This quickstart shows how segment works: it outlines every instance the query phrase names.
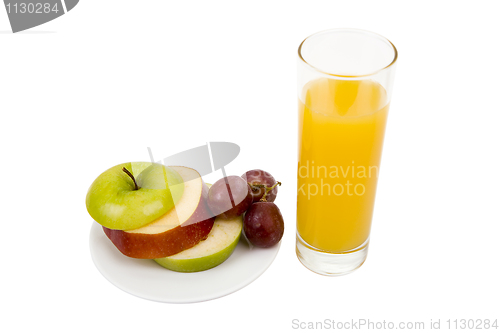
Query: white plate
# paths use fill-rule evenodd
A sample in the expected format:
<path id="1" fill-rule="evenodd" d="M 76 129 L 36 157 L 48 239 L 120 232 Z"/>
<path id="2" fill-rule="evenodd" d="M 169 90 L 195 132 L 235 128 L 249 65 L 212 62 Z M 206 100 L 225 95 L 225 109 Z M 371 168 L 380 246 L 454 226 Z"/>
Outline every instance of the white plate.
<path id="1" fill-rule="evenodd" d="M 274 246 L 266 249 L 250 247 L 242 237 L 233 254 L 222 264 L 209 270 L 193 273 L 181 273 L 168 270 L 162 267 L 152 260 L 130 258 L 125 256 L 115 247 L 104 233 L 102 228 L 98 223 L 94 222 L 91 228 L 90 237 L 90 250 L 92 258 L 96 266 L 103 276 L 120 289 L 131 294 L 148 300 L 171 303 L 189 303 L 205 301 L 221 297 L 234 292 L 246 286 L 258 278 L 271 264 L 278 253 L 281 242 Z"/>

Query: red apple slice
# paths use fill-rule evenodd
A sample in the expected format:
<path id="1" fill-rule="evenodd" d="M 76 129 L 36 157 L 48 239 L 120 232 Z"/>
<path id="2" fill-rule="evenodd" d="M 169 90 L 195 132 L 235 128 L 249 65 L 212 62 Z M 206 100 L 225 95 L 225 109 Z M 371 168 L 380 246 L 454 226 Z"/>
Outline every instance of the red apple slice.
<path id="1" fill-rule="evenodd" d="M 126 256 L 142 259 L 154 259 L 173 255 L 197 245 L 200 241 L 206 238 L 211 230 L 215 220 L 207 206 L 208 187 L 203 181 L 199 173 L 193 169 L 185 167 L 172 167 L 184 180 L 184 193 L 173 209 L 149 224 L 140 228 L 126 231 L 109 229 L 103 226 L 104 232 L 117 248 Z"/>

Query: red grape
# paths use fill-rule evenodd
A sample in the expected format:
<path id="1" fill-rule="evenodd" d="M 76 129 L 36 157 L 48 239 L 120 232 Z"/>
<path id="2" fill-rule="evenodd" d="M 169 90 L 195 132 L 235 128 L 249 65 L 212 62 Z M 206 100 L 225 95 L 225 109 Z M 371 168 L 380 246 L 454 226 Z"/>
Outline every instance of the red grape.
<path id="1" fill-rule="evenodd" d="M 251 185 L 263 185 L 267 187 L 272 187 L 276 182 L 275 178 L 269 173 L 265 171 L 259 169 L 255 169 L 246 172 L 242 177 L 245 180 Z M 251 186 L 251 190 L 253 202 L 258 202 L 263 196 L 266 190 L 264 187 L 259 187 Z M 267 194 L 266 199 L 269 202 L 273 202 L 277 196 L 278 188 L 276 187 Z"/>
<path id="2" fill-rule="evenodd" d="M 229 176 L 216 181 L 211 187 L 208 194 L 208 205 L 213 214 L 226 219 L 232 218 L 243 214 L 252 203 L 251 189 L 245 180 L 238 176 Z"/>
<path id="3" fill-rule="evenodd" d="M 261 247 L 265 248 L 270 247 L 278 243 L 281 239 L 284 233 L 284 221 L 281 213 L 277 205 L 271 202 L 254 202 L 247 211 L 244 218 L 244 232 L 250 243 L 257 247 Z"/>

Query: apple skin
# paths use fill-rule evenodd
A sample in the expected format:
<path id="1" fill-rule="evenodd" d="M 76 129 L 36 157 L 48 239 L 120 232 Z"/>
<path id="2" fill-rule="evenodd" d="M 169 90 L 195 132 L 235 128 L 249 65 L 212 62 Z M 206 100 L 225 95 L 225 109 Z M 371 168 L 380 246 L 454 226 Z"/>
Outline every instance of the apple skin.
<path id="1" fill-rule="evenodd" d="M 224 219 L 220 217 L 217 218 L 211 231 L 207 238 L 195 246 L 187 250 L 166 258 L 154 259 L 158 264 L 170 270 L 181 272 L 197 272 L 207 270 L 215 267 L 219 265 L 229 258 L 234 251 L 239 241 L 243 227 L 243 216 L 238 216 L 231 219 Z"/>
<path id="2" fill-rule="evenodd" d="M 137 234 L 127 233 L 121 230 L 114 230 L 103 227 L 104 232 L 117 248 L 120 252 L 129 257 L 141 259 L 151 259 L 160 258 L 173 255 L 198 244 L 201 240 L 205 239 L 212 228 L 216 218 L 212 217 L 206 220 L 188 225 L 188 226 L 177 228 L 168 233 L 163 233 L 159 234 L 155 237 L 151 237 L 151 234 Z"/>
<path id="3" fill-rule="evenodd" d="M 215 218 L 209 210 L 207 205 L 208 187 L 203 181 L 200 176 L 198 180 L 197 191 L 197 199 L 193 213 L 184 221 L 179 224 L 169 228 L 163 228 L 159 233 L 147 233 L 147 228 L 158 224 L 168 215 L 177 217 L 175 208 L 143 228 L 136 230 L 122 231 L 124 230 L 115 230 L 103 227 L 104 232 L 121 253 L 129 257 L 141 259 L 151 259 L 167 257 L 183 251 L 194 246 L 207 237 L 213 226 Z M 183 167 L 170 167 L 182 175 L 185 171 L 198 173 L 192 169 Z M 186 191 L 190 185 L 186 183 L 186 190 L 183 194 L 187 197 Z M 182 205 L 181 200 L 177 204 Z"/>
<path id="4" fill-rule="evenodd" d="M 95 221 L 107 228 L 123 230 L 132 230 L 143 226 L 153 221 L 173 208 L 175 204 L 183 195 L 184 185 L 181 176 L 175 171 L 160 164 L 145 162 L 131 162 L 117 165 L 107 170 L 97 177 L 89 188 L 86 198 L 86 205 L 88 212 Z M 131 172 L 140 188 L 136 191 L 134 181 L 121 169 L 125 168 Z M 166 180 L 169 186 L 165 185 Z"/>

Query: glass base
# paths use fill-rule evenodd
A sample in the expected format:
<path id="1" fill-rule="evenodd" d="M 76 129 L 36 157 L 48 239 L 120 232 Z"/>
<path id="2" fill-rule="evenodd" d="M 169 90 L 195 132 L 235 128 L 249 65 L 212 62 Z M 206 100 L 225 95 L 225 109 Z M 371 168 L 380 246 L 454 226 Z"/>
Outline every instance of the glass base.
<path id="1" fill-rule="evenodd" d="M 305 267 L 314 272 L 321 275 L 332 276 L 340 276 L 348 274 L 356 270 L 365 262 L 368 252 L 369 238 L 359 247 L 348 252 L 342 253 L 334 253 L 324 252 L 317 249 L 306 243 L 297 232 L 296 243 L 296 253 L 299 260 Z"/>

